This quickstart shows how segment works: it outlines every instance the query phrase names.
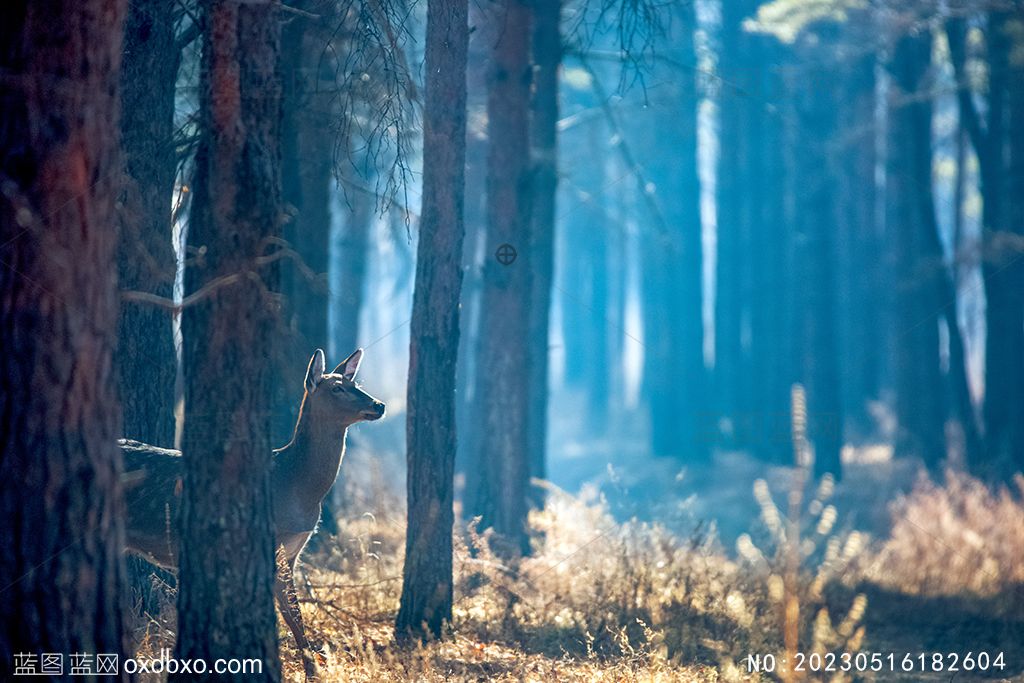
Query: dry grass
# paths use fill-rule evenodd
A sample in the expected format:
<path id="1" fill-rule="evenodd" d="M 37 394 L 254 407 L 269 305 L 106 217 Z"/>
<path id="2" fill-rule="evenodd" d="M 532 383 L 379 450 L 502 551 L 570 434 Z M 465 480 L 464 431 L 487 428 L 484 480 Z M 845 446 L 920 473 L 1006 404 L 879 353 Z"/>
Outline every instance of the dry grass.
<path id="1" fill-rule="evenodd" d="M 923 477 L 910 495 L 896 502 L 893 507 L 893 525 L 890 536 L 874 556 L 865 563 L 864 578 L 907 594 L 927 596 L 946 596 L 968 594 L 984 597 L 1012 594 L 1014 588 L 1024 583 L 1024 476 L 1018 474 L 1014 481 L 1015 491 L 1005 488 L 995 491 L 965 474 L 949 471 L 942 487 Z"/>
<path id="2" fill-rule="evenodd" d="M 869 644 L 878 651 L 890 631 L 915 638 L 873 595 L 875 588 L 887 596 L 952 595 L 974 599 L 976 610 L 1019 590 L 1024 574 L 1024 506 L 1010 492 L 994 493 L 967 477 L 951 475 L 945 487 L 922 483 L 913 494 L 895 505 L 892 536 L 874 545 L 862 534 L 836 531 L 836 511 L 828 503 L 832 485 L 828 479 L 809 491 L 793 489 L 785 514 L 774 504 L 763 482 L 754 487 L 762 517 L 729 554 L 705 528 L 682 538 L 653 523 L 614 521 L 601 497 L 590 491 L 574 497 L 549 486 L 546 507 L 530 516 L 535 553 L 513 567 L 490 553 L 487 541 L 470 528 L 460 535 L 456 552 L 456 599 L 450 639 L 411 649 L 398 649 L 393 643 L 391 626 L 399 601 L 404 531 L 400 519 L 380 513 L 343 521 L 339 535 L 305 558 L 299 575 L 302 609 L 311 634 L 326 644 L 327 663 L 320 668 L 326 681 L 698 681 L 749 680 L 743 658 L 749 653 L 782 653 L 795 646 L 804 651 L 855 650 Z M 173 608 L 166 604 L 159 617 L 138 622 L 142 651 L 156 652 L 173 638 Z M 287 679 L 302 680 L 301 663 L 283 624 L 280 633 Z M 879 638 L 872 639 L 872 612 L 884 614 Z M 377 510 L 401 510 L 398 502 L 377 497 Z"/>

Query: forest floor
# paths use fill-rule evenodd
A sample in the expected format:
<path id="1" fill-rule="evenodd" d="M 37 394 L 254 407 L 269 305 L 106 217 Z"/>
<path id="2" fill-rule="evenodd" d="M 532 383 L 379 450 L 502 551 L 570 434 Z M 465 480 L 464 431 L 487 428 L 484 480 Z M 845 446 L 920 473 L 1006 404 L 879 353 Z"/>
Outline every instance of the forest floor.
<path id="1" fill-rule="evenodd" d="M 965 476 L 949 473 L 940 485 L 929 482 L 914 463 L 890 460 L 884 448 L 849 452 L 847 474 L 839 485 L 828 480 L 800 487 L 796 469 L 765 466 L 739 454 L 718 454 L 712 467 L 688 469 L 597 444 L 575 445 L 563 440 L 551 472 L 565 488 L 547 483 L 547 505 L 531 515 L 534 554 L 515 563 L 494 556 L 485 538 L 471 532 L 457 537 L 454 621 L 449 640 L 409 649 L 395 647 L 391 627 L 400 596 L 405 516 L 393 473 L 401 469 L 397 458 L 371 456 L 356 437 L 346 467 L 369 473 L 355 486 L 337 537 L 324 537 L 303 557 L 299 593 L 305 620 L 328 654 L 321 670 L 325 681 L 733 681 L 785 680 L 780 673 L 749 673 L 747 655 L 786 656 L 785 633 L 792 633 L 800 652 L 881 654 L 882 672 L 806 672 L 799 680 L 956 681 L 1024 679 L 1024 477 L 996 492 Z M 153 618 L 139 618 L 136 633 L 141 651 L 156 652 L 173 638 L 173 597 L 162 592 L 163 607 Z M 283 623 L 280 632 L 286 678 L 301 681 L 301 663 Z M 957 652 L 959 671 L 932 672 L 935 652 L 947 670 Z M 787 515 L 792 496 L 797 524 L 795 528 Z M 978 670 L 984 656 L 990 658 L 987 672 Z M 918 655 L 928 654 L 924 672 Z"/>

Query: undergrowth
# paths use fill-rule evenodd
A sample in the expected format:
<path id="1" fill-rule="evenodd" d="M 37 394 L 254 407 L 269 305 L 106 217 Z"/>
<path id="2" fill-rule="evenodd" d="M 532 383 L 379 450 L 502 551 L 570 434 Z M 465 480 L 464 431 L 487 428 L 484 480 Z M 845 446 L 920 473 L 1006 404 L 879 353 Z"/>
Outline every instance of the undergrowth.
<path id="1" fill-rule="evenodd" d="M 912 494 L 894 505 L 891 537 L 873 544 L 863 533 L 839 529 L 837 510 L 829 504 L 833 481 L 804 482 L 805 461 L 781 509 L 762 480 L 753 489 L 761 508 L 760 518 L 729 553 L 706 527 L 681 537 L 654 523 L 614 520 L 604 499 L 592 490 L 574 496 L 547 484 L 545 506 L 529 517 L 534 553 L 514 563 L 491 553 L 487 535 L 476 532 L 473 524 L 459 524 L 455 554 L 455 605 L 449 638 L 406 650 L 395 647 L 391 626 L 400 597 L 405 528 L 400 519 L 382 512 L 340 521 L 340 533 L 303 558 L 298 577 L 301 608 L 311 636 L 323 642 L 328 657 L 320 672 L 326 681 L 694 681 L 761 680 L 747 672 L 746 655 L 754 653 L 782 655 L 794 651 L 857 651 L 871 635 L 867 617 L 877 607 L 861 588 L 868 585 L 908 594 L 974 595 L 988 599 L 1013 594 L 1024 581 L 1020 550 L 1024 545 L 1024 512 L 1019 493 L 994 492 L 964 475 L 950 475 L 944 487 L 922 482 Z M 155 616 L 136 604 L 135 639 L 144 655 L 172 645 L 174 627 L 173 590 L 158 589 L 163 597 Z M 286 678 L 302 681 L 302 666 L 286 627 L 279 631 Z M 377 498 L 378 510 L 401 510 L 398 501 Z M 783 671 L 768 680 L 797 680 Z"/>

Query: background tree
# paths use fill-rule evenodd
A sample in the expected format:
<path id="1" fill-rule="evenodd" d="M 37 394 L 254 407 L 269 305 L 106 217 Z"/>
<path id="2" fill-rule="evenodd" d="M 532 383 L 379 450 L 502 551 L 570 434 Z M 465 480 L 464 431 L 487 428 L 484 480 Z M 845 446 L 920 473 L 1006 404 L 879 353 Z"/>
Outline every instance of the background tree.
<path id="1" fill-rule="evenodd" d="M 477 384 L 474 396 L 482 429 L 480 465 L 467 473 L 467 514 L 482 517 L 482 528 L 494 527 L 505 551 L 522 554 L 529 550 L 526 526 L 529 461 L 527 424 L 531 394 L 529 384 L 529 313 L 533 274 L 528 256 L 506 265 L 498 261 L 496 254 L 502 245 L 510 245 L 522 254 L 529 243 L 531 198 L 529 139 L 531 6 L 524 0 L 502 0 L 490 8 L 487 20 L 497 22 L 488 90 L 487 232 L 480 328 L 481 344 L 478 360 Z"/>
<path id="2" fill-rule="evenodd" d="M 469 12 L 470 37 L 467 58 L 467 120 L 464 219 L 466 233 L 463 245 L 464 280 L 462 289 L 457 401 L 459 432 L 456 470 L 463 475 L 480 468 L 479 459 L 483 454 L 479 445 L 481 434 L 474 401 L 481 339 L 479 332 L 484 263 L 493 255 L 483 253 L 486 246 L 486 169 L 488 144 L 486 126 L 487 75 L 490 69 L 491 48 L 494 38 L 482 3 L 470 3 Z"/>
<path id="3" fill-rule="evenodd" d="M 424 186 L 420 225 L 411 335 L 407 419 L 407 480 L 408 520 L 402 594 L 395 629 L 399 637 L 411 635 L 439 637 L 452 615 L 453 583 L 452 567 L 453 482 L 456 442 L 455 417 L 455 379 L 459 334 L 459 303 L 462 275 L 463 209 L 466 121 L 466 64 L 468 45 L 468 3 L 433 0 L 428 3 L 424 135 Z"/>
<path id="4" fill-rule="evenodd" d="M 320 0 L 304 0 L 291 6 L 303 13 L 290 16 L 283 22 L 281 60 L 283 87 L 281 138 L 281 156 L 282 198 L 288 217 L 283 230 L 284 239 L 301 261 L 282 264 L 282 290 L 285 296 L 285 320 L 288 332 L 280 357 L 282 380 L 278 398 L 282 406 L 275 414 L 275 442 L 281 444 L 288 440 L 296 418 L 305 360 L 314 348 L 328 348 L 328 297 L 327 276 L 331 217 L 330 194 L 333 166 L 332 96 L 322 72 L 330 76 L 329 35 L 324 29 L 331 25 L 330 4 Z"/>
<path id="5" fill-rule="evenodd" d="M 670 456 L 689 462 L 707 462 L 711 444 L 698 421 L 707 415 L 700 401 L 705 393 L 702 304 L 702 249 L 700 195 L 697 148 L 697 121 L 699 100 L 696 70 L 674 68 L 663 62 L 656 62 L 646 97 L 650 105 L 640 122 L 645 142 L 641 152 L 646 177 L 651 184 L 640 191 L 654 194 L 653 203 L 658 207 L 643 238 L 644 361 L 643 389 L 650 420 L 652 453 L 659 456 Z M 667 38 L 685 63 L 697 63 L 695 44 L 696 14 L 693 4 L 684 4 L 666 13 Z"/>
<path id="6" fill-rule="evenodd" d="M 834 245 L 838 211 L 835 197 L 836 177 L 840 172 L 831 142 L 837 134 L 839 109 L 837 82 L 828 76 L 829 59 L 836 49 L 835 26 L 827 25 L 806 36 L 807 44 L 798 44 L 806 68 L 792 74 L 795 125 L 791 129 L 795 135 L 785 142 L 793 150 L 795 182 L 800 189 L 795 198 L 793 257 L 798 287 L 794 288 L 796 316 L 794 335 L 800 360 L 796 369 L 796 378 L 804 384 L 807 393 L 808 437 L 814 446 L 814 469 L 817 474 L 831 473 L 841 475 L 842 419 L 836 311 L 838 302 L 835 271 L 838 263 Z"/>
<path id="7" fill-rule="evenodd" d="M 265 679 L 280 679 L 273 594 L 276 565 L 269 484 L 273 368 L 266 360 L 275 358 L 281 325 L 271 295 L 277 285 L 274 244 L 279 236 L 281 210 L 279 132 L 282 96 L 279 74 L 280 17 L 275 6 L 216 2 L 204 9 L 199 141 L 188 241 L 195 255 L 186 269 L 186 306 L 183 312 L 185 416 L 182 450 L 185 463 L 178 603 L 177 657 L 214 659 L 244 656 L 262 659 Z"/>
<path id="8" fill-rule="evenodd" d="M 0 405 L 0 510 L 5 521 L 0 566 L 0 675 L 10 678 L 17 653 L 94 652 L 122 654 L 122 542 L 120 464 L 115 440 L 120 430 L 112 356 L 116 342 L 117 292 L 115 255 L 117 246 L 113 200 L 117 193 L 120 165 L 117 144 L 121 40 L 126 3 L 116 0 L 77 0 L 73 2 L 7 3 L 0 12 L 0 154 L 3 177 L 0 181 Z"/>
<path id="9" fill-rule="evenodd" d="M 986 307 L 986 321 L 983 417 L 986 446 L 984 459 L 976 458 L 972 462 L 974 470 L 989 475 L 1002 474 L 1019 468 L 1024 447 L 1024 360 L 1019 350 L 1024 344 L 1024 266 L 1020 257 L 1022 228 L 1020 191 L 1022 155 L 1019 128 L 1022 112 L 1020 76 L 1024 70 L 1021 60 L 1015 56 L 1023 43 L 1020 13 L 997 6 L 983 15 L 984 54 L 979 56 L 987 69 L 984 116 L 976 105 L 968 69 L 968 19 L 957 14 L 949 18 L 946 27 L 951 62 L 957 79 L 957 98 L 962 125 L 969 135 L 979 166 L 979 190 L 982 196 L 982 269 Z"/>
<path id="10" fill-rule="evenodd" d="M 939 315 L 945 303 L 937 286 L 943 270 L 941 255 L 934 250 L 935 221 L 932 194 L 931 100 L 919 94 L 925 87 L 931 64 L 932 40 L 930 31 L 898 37 L 886 67 L 893 80 L 888 105 L 888 151 L 886 185 L 887 226 L 896 255 L 897 285 L 895 289 L 896 413 L 900 430 L 896 445 L 898 452 L 917 455 L 934 467 L 946 456 L 944 396 L 939 357 Z"/>
<path id="11" fill-rule="evenodd" d="M 535 20 L 532 41 L 534 91 L 531 106 L 531 140 L 533 207 L 526 255 L 533 273 L 530 295 L 528 343 L 528 382 L 533 392 L 527 416 L 529 471 L 531 477 L 544 478 L 547 446 L 547 419 L 549 384 L 550 313 L 555 259 L 556 201 L 558 187 L 557 126 L 559 118 L 559 71 L 563 50 L 561 34 L 561 0 L 549 0 L 535 3 Z"/>

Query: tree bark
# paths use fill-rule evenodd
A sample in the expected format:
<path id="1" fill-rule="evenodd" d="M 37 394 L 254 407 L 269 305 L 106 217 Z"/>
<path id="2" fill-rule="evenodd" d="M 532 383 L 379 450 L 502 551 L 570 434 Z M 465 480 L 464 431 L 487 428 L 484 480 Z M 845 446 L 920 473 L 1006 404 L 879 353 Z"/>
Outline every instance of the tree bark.
<path id="1" fill-rule="evenodd" d="M 179 54 L 175 41 L 174 0 L 143 0 L 130 5 L 125 27 L 125 45 L 121 73 L 122 115 L 120 131 L 126 173 L 118 252 L 118 272 L 121 290 L 143 291 L 168 299 L 172 297 L 175 263 L 172 247 L 171 209 L 177 165 L 174 141 L 174 103 Z M 175 433 L 174 398 L 177 364 L 172 334 L 172 317 L 167 310 L 147 304 L 124 302 L 118 324 L 118 375 L 123 414 L 123 437 L 173 449 Z"/>
<path id="2" fill-rule="evenodd" d="M 466 233 L 463 245 L 464 280 L 462 290 L 459 359 L 457 373 L 457 421 L 459 425 L 456 471 L 466 477 L 470 471 L 479 471 L 482 407 L 474 401 L 481 344 L 479 328 L 482 299 L 482 264 L 491 254 L 480 254 L 486 246 L 486 164 L 488 143 L 486 135 L 486 78 L 489 70 L 491 41 L 485 12 L 480 4 L 471 3 L 469 9 L 470 36 L 467 61 L 467 127 L 464 220 Z"/>
<path id="3" fill-rule="evenodd" d="M 267 360 L 275 358 L 281 326 L 271 292 L 277 288 L 279 274 L 273 265 L 259 265 L 258 258 L 274 251 L 272 239 L 279 236 L 281 213 L 279 131 L 281 111 L 281 89 L 278 68 L 280 20 L 275 6 L 214 2 L 204 12 L 204 49 L 200 111 L 202 136 L 198 148 L 188 240 L 197 255 L 186 271 L 186 295 L 207 294 L 183 313 L 185 424 L 182 447 L 185 469 L 182 509 L 176 657 L 207 659 L 241 657 L 261 659 L 264 680 L 280 680 L 273 588 L 276 570 L 270 487 L 272 386 L 275 370 Z M 239 274 L 239 280 L 217 280 Z"/>
<path id="4" fill-rule="evenodd" d="M 549 345 L 550 316 L 555 257 L 556 199 L 558 186 L 557 143 L 559 72 L 562 56 L 562 43 L 560 27 L 562 0 L 545 0 L 535 2 L 535 22 L 533 34 L 534 92 L 532 104 L 531 150 L 533 169 L 533 206 L 527 256 L 533 274 L 528 326 L 528 380 L 532 396 L 527 417 L 529 470 L 530 477 L 542 479 L 546 473 L 547 416 L 549 388 Z M 536 506 L 542 503 L 540 489 L 532 490 L 531 498 Z"/>
<path id="5" fill-rule="evenodd" d="M 466 116 L 466 66 L 468 39 L 467 2 L 430 0 L 427 15 L 423 200 L 420 223 L 411 332 L 407 422 L 407 475 L 408 519 L 402 594 L 395 627 L 396 637 L 439 637 L 452 616 L 453 584 L 453 478 L 456 443 L 455 418 L 456 367 L 459 336 L 459 304 L 462 275 L 462 259 Z"/>
<path id="6" fill-rule="evenodd" d="M 120 427 L 113 362 L 118 307 L 115 254 L 118 241 L 113 203 L 120 177 L 117 141 L 122 30 L 127 3 L 117 0 L 77 0 L 62 2 L 5 4 L 0 12 L 0 232 L 0 466 L 0 509 L 5 525 L 0 563 L 0 678 L 9 679 L 15 670 L 17 653 L 34 653 L 33 668 L 40 670 L 39 653 L 107 652 L 123 658 L 122 599 L 123 580 L 120 457 L 115 443 Z"/>
<path id="7" fill-rule="evenodd" d="M 481 528 L 493 527 L 499 540 L 496 550 L 508 554 L 526 553 L 529 549 L 526 525 L 529 464 L 527 429 L 530 395 L 528 380 L 529 313 L 532 272 L 528 252 L 531 202 L 530 185 L 529 129 L 530 73 L 529 53 L 532 13 L 526 0 L 504 0 L 492 6 L 489 20 L 499 22 L 488 89 L 488 121 L 487 216 L 488 230 L 481 317 L 481 345 L 476 400 L 483 407 L 480 470 L 468 472 L 467 506 L 469 514 L 482 517 Z M 499 248 L 509 244 L 521 256 L 507 264 L 498 261 Z"/>

